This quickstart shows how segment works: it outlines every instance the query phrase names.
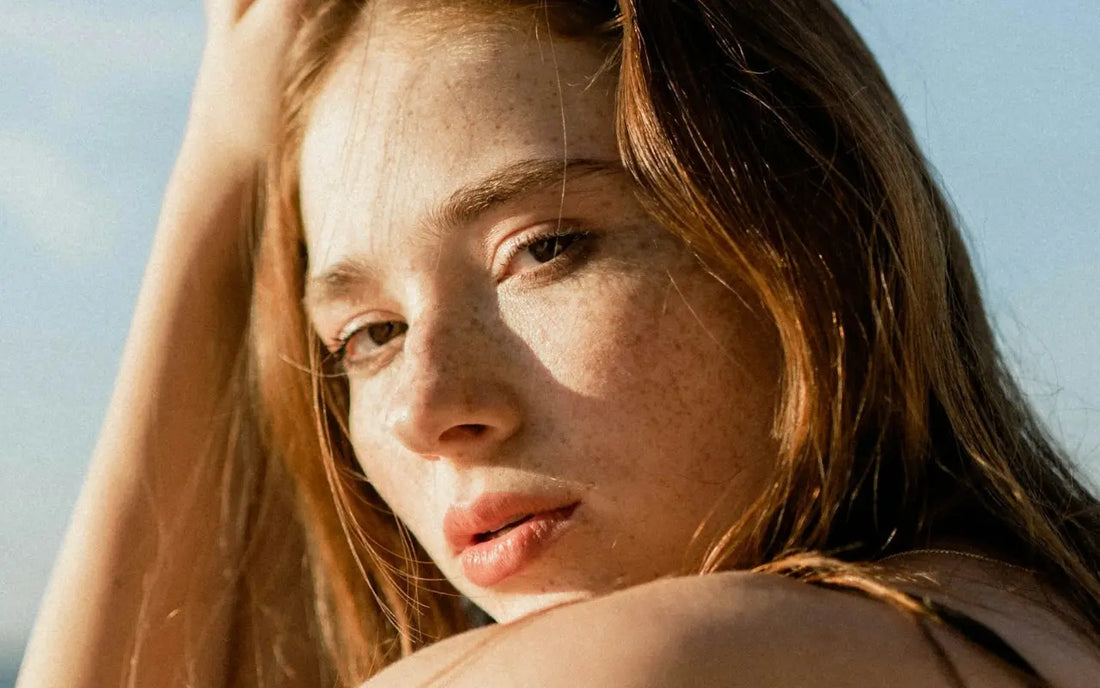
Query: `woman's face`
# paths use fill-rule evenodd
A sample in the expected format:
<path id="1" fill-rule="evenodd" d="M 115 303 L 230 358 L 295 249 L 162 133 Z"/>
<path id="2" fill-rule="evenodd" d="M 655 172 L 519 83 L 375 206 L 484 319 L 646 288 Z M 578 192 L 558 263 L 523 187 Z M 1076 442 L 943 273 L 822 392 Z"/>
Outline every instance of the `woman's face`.
<path id="1" fill-rule="evenodd" d="M 350 392 L 350 436 L 365 475 L 456 587 L 499 621 L 684 570 L 723 527 L 733 522 L 767 481 L 777 450 L 771 434 L 780 368 L 776 336 L 752 301 L 718 283 L 679 242 L 643 212 L 619 163 L 613 125 L 615 83 L 601 68 L 605 56 L 586 43 L 548 38 L 544 27 L 404 22 L 381 16 L 345 55 L 314 106 L 301 157 L 301 199 L 310 261 L 306 305 L 317 333 L 344 361 Z"/>

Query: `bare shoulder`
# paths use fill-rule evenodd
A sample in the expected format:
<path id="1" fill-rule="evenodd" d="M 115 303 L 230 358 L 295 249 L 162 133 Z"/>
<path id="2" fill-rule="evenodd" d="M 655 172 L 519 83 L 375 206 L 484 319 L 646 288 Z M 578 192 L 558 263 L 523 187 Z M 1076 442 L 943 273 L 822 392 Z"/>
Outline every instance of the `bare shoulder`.
<path id="1" fill-rule="evenodd" d="M 953 685 L 934 647 L 911 618 L 883 604 L 856 595 L 820 589 L 777 576 L 747 573 L 720 574 L 659 580 L 592 600 L 556 608 L 509 624 L 480 629 L 446 640 L 390 667 L 367 684 L 371 688 L 424 685 L 471 686 L 575 686 L 579 685 L 652 686 L 849 686 L 890 685 L 895 687 Z M 964 676 L 978 680 L 971 685 L 1023 686 L 993 660 L 963 644 L 950 648 L 951 659 L 962 665 Z"/>

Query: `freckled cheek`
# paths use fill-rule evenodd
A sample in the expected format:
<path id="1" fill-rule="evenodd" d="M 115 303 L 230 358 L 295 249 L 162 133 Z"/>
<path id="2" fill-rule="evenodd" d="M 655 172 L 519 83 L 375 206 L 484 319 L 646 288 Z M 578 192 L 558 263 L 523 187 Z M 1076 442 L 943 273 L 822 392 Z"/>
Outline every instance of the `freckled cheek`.
<path id="1" fill-rule="evenodd" d="M 622 371 L 635 367 L 634 357 L 645 352 L 644 331 L 637 308 L 638 292 L 619 285 L 610 287 L 591 284 L 532 309 L 511 324 L 519 331 L 539 363 L 554 381 L 570 392 L 588 399 L 603 398 L 622 382 Z"/>
<path id="2" fill-rule="evenodd" d="M 406 523 L 416 519 L 417 508 L 423 500 L 410 499 L 414 491 L 407 488 L 411 485 L 423 485 L 428 462 L 408 455 L 397 448 L 384 423 L 385 407 L 380 401 L 385 397 L 378 393 L 373 380 L 371 384 L 353 382 L 351 387 L 348 424 L 349 434 L 357 460 L 364 474 L 381 497 Z"/>
<path id="3" fill-rule="evenodd" d="M 581 298 L 555 305 L 553 318 L 540 324 L 537 340 L 529 344 L 559 388 L 531 397 L 555 436 L 563 437 L 577 455 L 588 457 L 585 463 L 586 478 L 599 480 L 601 475 L 640 476 L 638 472 L 625 469 L 650 455 L 666 453 L 666 447 L 655 447 L 669 431 L 669 413 L 678 414 L 676 399 L 669 399 L 668 388 L 674 377 L 669 368 L 678 362 L 666 360 L 668 353 L 661 345 L 665 287 L 651 277 L 640 276 L 635 279 L 621 279 L 586 285 Z"/>
<path id="4" fill-rule="evenodd" d="M 753 472 L 767 464 L 774 449 L 769 436 L 779 370 L 771 352 L 775 345 L 769 330 L 739 305 L 734 295 L 713 285 L 701 290 L 692 289 L 687 280 L 677 281 L 687 294 L 687 301 L 668 281 L 649 276 L 596 288 L 556 312 L 554 328 L 541 328 L 541 359 L 558 382 L 586 400 L 586 418 L 564 416 L 577 424 L 570 432 L 584 432 L 603 446 L 600 455 L 630 462 L 651 460 L 664 465 L 674 460 L 682 477 L 691 482 L 724 483 L 748 468 Z"/>
<path id="5" fill-rule="evenodd" d="M 692 468 L 701 481 L 718 485 L 732 480 L 749 491 L 771 471 L 778 450 L 772 431 L 779 387 L 780 365 L 777 340 L 771 327 L 745 308 L 737 296 L 711 285 L 679 301 L 678 316 L 670 319 L 662 334 L 662 348 L 667 352 L 665 372 L 668 403 L 680 417 L 669 419 L 678 429 L 669 436 L 679 436 L 694 449 L 697 459 Z"/>

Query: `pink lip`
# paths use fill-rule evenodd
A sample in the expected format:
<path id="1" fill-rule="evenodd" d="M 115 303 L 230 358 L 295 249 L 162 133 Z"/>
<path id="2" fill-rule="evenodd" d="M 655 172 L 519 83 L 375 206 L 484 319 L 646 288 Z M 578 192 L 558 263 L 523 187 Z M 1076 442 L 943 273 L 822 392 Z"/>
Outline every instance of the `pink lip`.
<path id="1" fill-rule="evenodd" d="M 566 530 L 578 502 L 569 502 L 560 497 L 553 498 L 513 493 L 486 493 L 471 503 L 454 505 L 448 510 L 443 523 L 444 534 L 453 554 L 457 556 L 466 578 L 476 585 L 483 587 L 495 585 L 523 568 Z M 490 538 L 489 534 L 517 521 L 523 521 L 505 533 Z"/>

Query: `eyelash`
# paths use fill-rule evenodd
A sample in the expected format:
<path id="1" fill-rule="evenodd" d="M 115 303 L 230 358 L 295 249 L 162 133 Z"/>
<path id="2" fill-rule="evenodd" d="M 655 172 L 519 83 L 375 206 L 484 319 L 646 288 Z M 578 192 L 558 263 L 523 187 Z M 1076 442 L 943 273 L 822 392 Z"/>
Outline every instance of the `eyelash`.
<path id="1" fill-rule="evenodd" d="M 382 349 L 401 336 L 408 330 L 408 324 L 397 321 L 375 321 L 348 328 L 337 337 L 330 354 L 343 374 L 379 363 Z M 551 279 L 570 269 L 589 252 L 594 236 L 590 231 L 567 225 L 560 225 L 548 232 L 536 233 L 512 245 L 505 253 L 505 257 L 499 262 L 505 266 L 509 265 L 522 253 L 543 242 L 571 239 L 559 250 L 557 242 L 551 250 L 557 249 L 556 253 L 538 265 L 550 267 L 537 269 L 540 279 Z M 348 360 L 348 348 L 359 335 L 369 336 L 369 329 L 392 325 L 397 331 L 382 343 L 374 343 L 375 351 L 358 361 Z M 502 281 L 510 276 L 504 275 L 497 280 Z"/>
<path id="2" fill-rule="evenodd" d="M 595 236 L 592 232 L 575 225 L 559 224 L 549 231 L 536 232 L 509 247 L 502 259 L 497 262 L 506 268 L 521 254 L 542 242 L 570 239 L 567 244 L 547 260 L 538 264 L 542 266 L 553 266 L 545 268 L 535 268 L 539 279 L 551 279 L 571 268 L 590 251 Z M 508 273 L 497 277 L 498 282 L 508 278 Z"/>

